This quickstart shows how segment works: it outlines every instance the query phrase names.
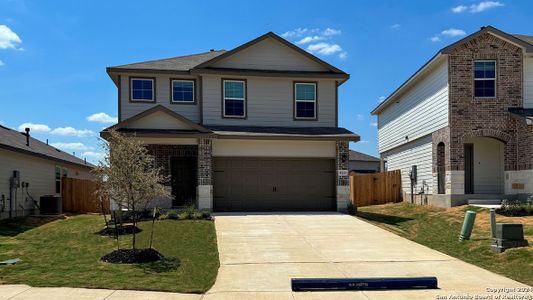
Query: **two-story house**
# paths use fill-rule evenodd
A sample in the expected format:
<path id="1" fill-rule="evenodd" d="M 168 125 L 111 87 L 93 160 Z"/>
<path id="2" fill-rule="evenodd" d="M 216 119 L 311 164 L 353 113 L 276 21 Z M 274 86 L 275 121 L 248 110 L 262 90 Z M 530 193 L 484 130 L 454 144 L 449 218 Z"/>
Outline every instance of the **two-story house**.
<path id="1" fill-rule="evenodd" d="M 338 126 L 338 87 L 348 79 L 349 75 L 294 45 L 273 33 L 269 32 L 230 51 L 220 50 L 191 55 L 111 67 L 106 70 L 118 89 L 119 123 L 100 132 L 104 138 L 110 128 L 141 139 L 155 157 L 156 162 L 171 178 L 168 187 L 172 191 L 173 199 L 159 205 L 164 207 L 177 206 L 193 203 L 201 209 L 222 211 L 345 210 L 348 202 L 348 141 L 359 141 L 359 136 Z"/>
<path id="2" fill-rule="evenodd" d="M 378 118 L 378 146 L 381 157 L 388 170 L 398 169 L 402 170 L 402 184 L 407 200 L 411 200 L 411 179 L 409 175 L 415 165 L 417 177 L 413 181 L 413 195 L 423 191 L 424 195 L 414 197 L 415 201 L 427 200 L 429 204 L 447 207 L 463 204 L 470 200 L 524 198 L 533 192 L 533 36 L 509 34 L 489 26 L 442 49 L 384 101 L 372 111 Z"/>

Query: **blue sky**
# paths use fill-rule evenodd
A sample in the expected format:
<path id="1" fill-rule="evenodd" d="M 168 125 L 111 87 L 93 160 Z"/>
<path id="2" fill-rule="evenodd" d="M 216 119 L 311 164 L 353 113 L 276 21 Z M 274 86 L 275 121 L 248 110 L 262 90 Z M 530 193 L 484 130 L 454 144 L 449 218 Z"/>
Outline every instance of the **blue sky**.
<path id="1" fill-rule="evenodd" d="M 212 49 L 231 49 L 269 31 L 282 35 L 325 60 L 351 74 L 351 79 L 339 89 L 339 124 L 363 136 L 362 141 L 351 145 L 353 149 L 377 155 L 375 118 L 369 112 L 442 47 L 478 30 L 480 26 L 491 25 L 510 33 L 533 34 L 531 19 L 533 7 L 529 1 L 305 1 L 196 1 L 41 1 L 0 0 L 0 125 L 16 128 L 25 123 L 33 124 L 33 135 L 94 162 L 98 154 L 97 133 L 104 127 L 109 126 L 117 114 L 117 89 L 105 72 L 106 67 L 134 62 L 202 52 Z"/>

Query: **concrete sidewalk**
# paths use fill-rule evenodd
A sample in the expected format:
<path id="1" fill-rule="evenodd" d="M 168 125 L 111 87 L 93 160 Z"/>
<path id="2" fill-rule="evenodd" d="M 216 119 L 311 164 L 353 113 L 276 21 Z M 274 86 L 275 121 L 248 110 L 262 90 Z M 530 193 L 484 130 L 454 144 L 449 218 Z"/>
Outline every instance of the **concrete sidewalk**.
<path id="1" fill-rule="evenodd" d="M 204 295 L 194 294 L 184 294 L 160 292 L 135 291 L 123 290 L 94 289 L 76 288 L 42 288 L 32 287 L 25 285 L 0 285 L 0 300 L 14 299 L 17 300 L 36 299 L 43 300 L 103 300 L 144 300 L 148 299 L 167 300 L 192 300 L 201 299 Z"/>

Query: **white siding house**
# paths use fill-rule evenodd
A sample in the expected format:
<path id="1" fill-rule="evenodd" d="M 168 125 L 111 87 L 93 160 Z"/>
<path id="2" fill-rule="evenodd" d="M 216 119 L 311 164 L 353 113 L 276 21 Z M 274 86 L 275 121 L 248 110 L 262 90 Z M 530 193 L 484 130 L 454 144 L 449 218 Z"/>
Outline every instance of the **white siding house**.
<path id="1" fill-rule="evenodd" d="M 402 170 L 402 188 L 406 193 L 410 193 L 410 181 L 408 175 L 412 165 L 417 165 L 418 180 L 416 188 L 418 192 L 422 187 L 422 182 L 426 183 L 425 190 L 431 193 L 433 184 L 432 173 L 432 138 L 431 134 L 437 130 L 448 126 L 448 72 L 446 58 L 441 58 L 435 65 L 424 71 L 423 75 L 414 82 L 410 83 L 412 87 L 400 95 L 392 95 L 396 99 L 378 113 L 378 148 L 383 158 L 387 163 L 387 170 Z"/>

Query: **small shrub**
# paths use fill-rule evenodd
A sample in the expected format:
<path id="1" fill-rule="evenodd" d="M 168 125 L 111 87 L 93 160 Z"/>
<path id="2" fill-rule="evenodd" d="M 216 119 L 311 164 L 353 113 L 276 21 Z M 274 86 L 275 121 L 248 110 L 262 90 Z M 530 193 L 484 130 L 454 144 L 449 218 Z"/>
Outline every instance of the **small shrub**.
<path id="1" fill-rule="evenodd" d="M 184 220 L 191 219 L 191 214 L 184 212 L 186 213 L 182 212 L 178 214 L 178 219 L 180 220 Z"/>
<path id="2" fill-rule="evenodd" d="M 351 215 L 355 215 L 357 212 L 357 206 L 355 205 L 350 201 L 348 204 L 347 209 L 348 213 Z"/>
<path id="3" fill-rule="evenodd" d="M 167 219 L 176 220 L 179 218 L 178 213 L 176 210 L 170 210 L 166 213 L 166 217 Z"/>
<path id="4" fill-rule="evenodd" d="M 202 211 L 201 214 L 201 218 L 204 219 L 211 219 L 211 213 L 208 211 Z"/>
<path id="5" fill-rule="evenodd" d="M 516 199 L 514 200 L 508 200 L 506 199 L 502 201 L 501 208 L 496 210 L 496 213 L 507 216 L 526 216 L 533 215 L 533 206 L 531 203 L 531 197 L 525 202 Z"/>
<path id="6" fill-rule="evenodd" d="M 197 211 L 194 205 L 187 205 L 189 206 L 185 206 L 180 212 L 180 220 L 181 218 L 182 220 L 181 215 L 185 216 L 184 217 L 183 219 L 190 219 L 192 218 L 194 213 Z"/>

